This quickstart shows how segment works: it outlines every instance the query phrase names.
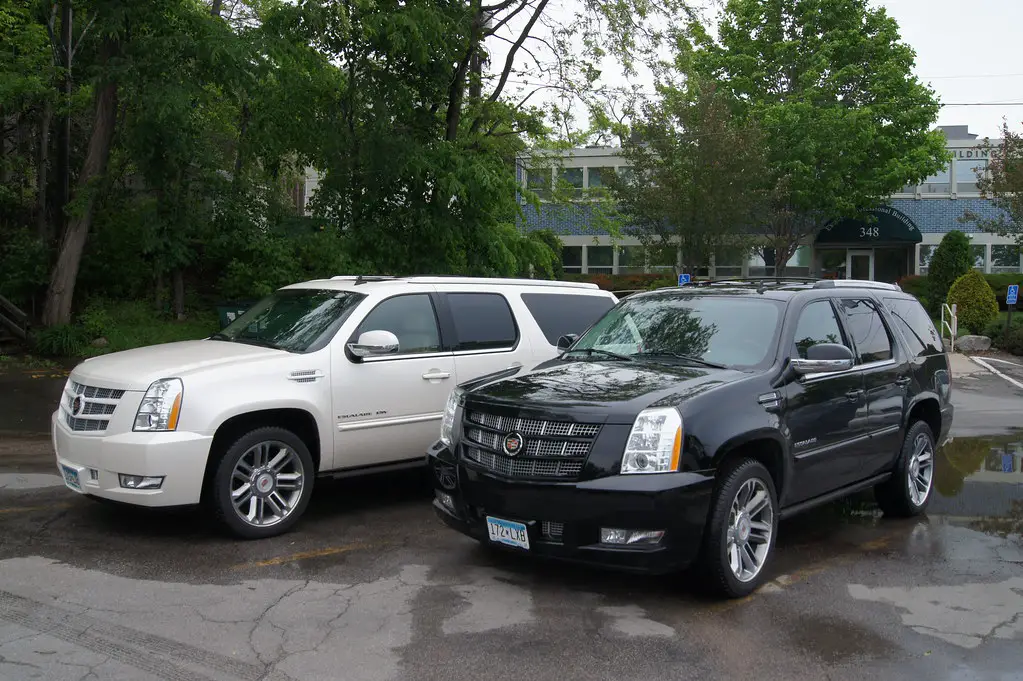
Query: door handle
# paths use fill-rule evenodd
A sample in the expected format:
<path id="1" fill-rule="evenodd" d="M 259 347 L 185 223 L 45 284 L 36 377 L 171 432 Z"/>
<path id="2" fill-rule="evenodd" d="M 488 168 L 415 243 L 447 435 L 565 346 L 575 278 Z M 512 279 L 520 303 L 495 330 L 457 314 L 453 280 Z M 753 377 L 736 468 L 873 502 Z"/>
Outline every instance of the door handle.
<path id="1" fill-rule="evenodd" d="M 864 395 L 864 390 L 861 389 L 857 390 L 851 390 L 845 394 L 850 401 L 856 401 Z"/>
<path id="2" fill-rule="evenodd" d="M 896 380 L 896 384 L 902 387 L 907 386 L 911 383 L 911 379 L 908 377 L 901 377 Z"/>
<path id="3" fill-rule="evenodd" d="M 450 372 L 434 371 L 429 372 L 425 373 L 421 376 L 425 380 L 441 380 L 450 378 Z"/>

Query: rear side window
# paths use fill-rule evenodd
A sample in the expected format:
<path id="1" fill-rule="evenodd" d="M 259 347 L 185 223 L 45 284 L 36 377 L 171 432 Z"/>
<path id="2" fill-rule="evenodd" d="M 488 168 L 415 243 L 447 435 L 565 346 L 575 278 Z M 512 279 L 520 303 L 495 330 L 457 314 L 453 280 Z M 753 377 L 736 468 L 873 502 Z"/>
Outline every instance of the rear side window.
<path id="1" fill-rule="evenodd" d="M 555 345 L 561 336 L 570 334 L 581 335 L 614 305 L 613 299 L 605 296 L 539 293 L 524 293 L 521 297 L 530 313 L 551 345 Z"/>
<path id="2" fill-rule="evenodd" d="M 887 329 L 879 312 L 872 301 L 865 299 L 844 299 L 839 302 L 845 313 L 853 342 L 859 355 L 859 363 L 864 364 L 888 360 L 893 358 L 892 345 Z"/>
<path id="3" fill-rule="evenodd" d="M 944 353 L 940 337 L 931 320 L 922 306 L 917 300 L 898 298 L 883 298 L 884 302 L 891 313 L 897 327 L 907 342 L 911 353 L 915 356 L 922 356 Z"/>
<path id="4" fill-rule="evenodd" d="M 456 335 L 455 351 L 462 351 L 510 348 L 516 344 L 518 336 L 513 314 L 507 301 L 502 295 L 489 293 L 453 293 L 446 295 Z"/>

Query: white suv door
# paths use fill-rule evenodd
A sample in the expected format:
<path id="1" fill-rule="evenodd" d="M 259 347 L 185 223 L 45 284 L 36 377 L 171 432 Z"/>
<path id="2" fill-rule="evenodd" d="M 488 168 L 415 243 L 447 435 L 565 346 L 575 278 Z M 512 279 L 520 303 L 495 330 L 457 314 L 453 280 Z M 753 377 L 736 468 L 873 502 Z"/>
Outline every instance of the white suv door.
<path id="1" fill-rule="evenodd" d="M 508 291 L 488 290 L 461 291 L 440 287 L 439 310 L 443 329 L 454 353 L 458 384 L 483 375 L 515 366 L 530 365 L 534 350 L 527 326 L 521 324 L 511 305 L 517 292 L 513 287 L 500 287 Z"/>
<path id="2" fill-rule="evenodd" d="M 367 331 L 388 331 L 398 337 L 399 349 L 393 354 L 356 358 L 347 350 L 333 353 L 332 389 L 335 420 L 335 468 L 350 468 L 424 459 L 426 448 L 436 439 L 447 397 L 456 383 L 454 359 L 451 352 L 444 349 L 435 304 L 435 294 L 424 291 L 398 294 L 381 301 L 370 311 L 345 343 L 353 342 Z"/>

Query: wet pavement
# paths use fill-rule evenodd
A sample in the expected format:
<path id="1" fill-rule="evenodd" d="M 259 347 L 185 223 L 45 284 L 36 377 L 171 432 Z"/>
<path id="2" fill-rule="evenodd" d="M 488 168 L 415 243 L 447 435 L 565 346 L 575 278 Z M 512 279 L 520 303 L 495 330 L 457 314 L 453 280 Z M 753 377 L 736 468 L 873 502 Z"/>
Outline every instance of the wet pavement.
<path id="1" fill-rule="evenodd" d="M 1011 430 L 1023 414 L 1023 392 L 994 374 L 961 365 L 952 380 L 958 410 L 953 440 L 938 453 L 933 502 L 926 517 L 910 520 L 883 519 L 867 493 L 782 522 L 775 561 L 767 585 L 746 600 L 710 600 L 690 576 L 654 579 L 544 563 L 489 550 L 443 527 L 432 515 L 427 479 L 419 472 L 318 484 L 307 515 L 293 533 L 267 541 L 241 542 L 224 537 L 198 512 L 110 508 L 64 489 L 45 438 L 0 433 L 0 679 L 364 680 L 601 679 L 905 679 L 1023 679 L 1023 433 Z M 25 421 L 9 430 L 30 431 L 37 417 L 25 412 Z M 17 394 L 43 396 L 42 383 Z M 0 381 L 0 403 L 10 395 Z"/>

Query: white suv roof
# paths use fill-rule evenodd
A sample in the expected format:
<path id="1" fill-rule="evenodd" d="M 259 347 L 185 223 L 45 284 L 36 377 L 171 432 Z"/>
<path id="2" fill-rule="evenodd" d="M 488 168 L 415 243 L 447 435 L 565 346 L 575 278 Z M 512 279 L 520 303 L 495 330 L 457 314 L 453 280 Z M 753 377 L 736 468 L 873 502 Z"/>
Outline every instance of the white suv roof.
<path id="1" fill-rule="evenodd" d="M 593 283 L 544 280 L 540 279 L 512 278 L 463 277 L 455 276 L 422 276 L 400 277 L 368 275 L 344 275 L 318 280 L 313 280 L 289 285 L 282 288 L 326 288 L 349 289 L 355 286 L 359 287 L 376 284 L 383 284 L 460 285 L 495 285 L 566 288 L 599 291 L 599 287 Z"/>

